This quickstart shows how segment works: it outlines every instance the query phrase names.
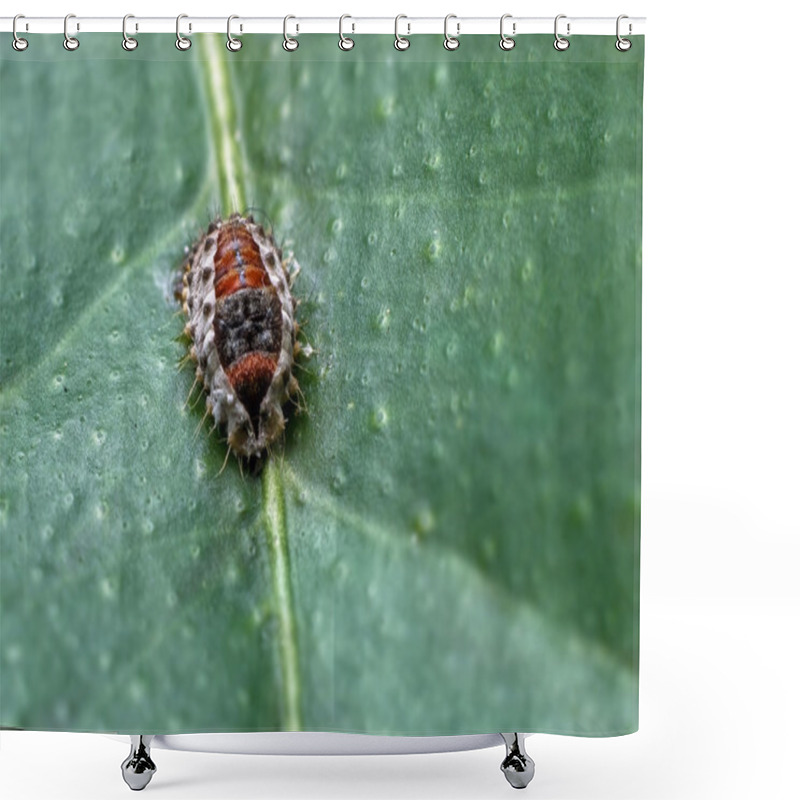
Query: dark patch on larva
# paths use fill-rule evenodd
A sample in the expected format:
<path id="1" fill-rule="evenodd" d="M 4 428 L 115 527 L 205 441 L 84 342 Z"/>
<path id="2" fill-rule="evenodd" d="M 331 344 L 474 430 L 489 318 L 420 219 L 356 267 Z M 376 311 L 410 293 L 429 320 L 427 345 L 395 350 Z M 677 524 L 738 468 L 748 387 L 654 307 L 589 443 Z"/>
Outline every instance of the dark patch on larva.
<path id="1" fill-rule="evenodd" d="M 281 306 L 276 292 L 246 289 L 226 297 L 218 303 L 214 323 L 214 330 L 221 366 L 226 370 L 240 358 L 250 352 L 261 351 L 277 360 L 281 343 Z"/>

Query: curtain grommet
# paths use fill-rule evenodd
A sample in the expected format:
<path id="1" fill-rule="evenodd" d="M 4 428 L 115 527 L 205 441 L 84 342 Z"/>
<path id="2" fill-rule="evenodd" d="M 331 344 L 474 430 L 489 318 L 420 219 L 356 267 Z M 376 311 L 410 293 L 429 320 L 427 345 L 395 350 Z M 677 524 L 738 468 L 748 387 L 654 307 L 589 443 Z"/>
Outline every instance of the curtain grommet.
<path id="1" fill-rule="evenodd" d="M 506 35 L 504 31 L 504 24 L 506 19 L 511 19 L 513 18 L 511 14 L 504 14 L 500 19 L 500 36 L 499 47 L 504 51 L 509 51 L 513 49 L 516 43 L 513 37 L 516 33 L 516 23 L 512 23 L 512 35 L 510 36 Z"/>
<path id="2" fill-rule="evenodd" d="M 450 19 L 457 19 L 456 14 L 449 14 L 445 17 L 444 24 L 444 38 L 443 45 L 445 49 L 451 52 L 457 50 L 460 45 L 458 37 L 460 34 L 460 22 L 456 23 L 456 36 L 451 36 L 448 31 L 448 24 Z"/>
<path id="3" fill-rule="evenodd" d="M 617 18 L 616 25 L 616 39 L 615 46 L 618 51 L 622 52 L 626 52 L 631 49 L 632 43 L 630 39 L 622 37 L 620 31 L 620 24 L 623 19 L 629 19 L 628 15 L 621 15 Z M 629 36 L 631 32 L 632 28 L 629 22 Z"/>
<path id="4" fill-rule="evenodd" d="M 121 44 L 122 48 L 128 52 L 131 52 L 138 47 L 138 40 L 134 37 L 129 36 L 127 32 L 127 20 L 136 18 L 131 14 L 127 14 L 123 17 L 122 26 L 122 40 Z"/>
<path id="5" fill-rule="evenodd" d="M 288 34 L 288 21 L 292 19 L 296 19 L 296 17 L 292 15 L 288 15 L 284 17 L 283 28 L 283 38 L 284 40 L 282 44 L 284 50 L 288 52 L 295 52 L 299 47 L 299 39 L 292 37 Z M 299 24 L 296 27 L 296 32 L 299 32 Z"/>
<path id="6" fill-rule="evenodd" d="M 401 14 L 395 18 L 395 40 L 394 45 L 395 49 L 401 52 L 407 50 L 410 46 L 410 39 L 399 34 L 399 21 L 402 19 L 407 19 L 407 15 Z M 410 23 L 407 23 L 407 36 L 410 35 Z"/>
<path id="7" fill-rule="evenodd" d="M 238 15 L 229 15 L 227 23 L 227 37 L 226 48 L 231 52 L 237 52 L 241 50 L 243 45 L 242 41 L 231 34 L 231 22 L 235 19 L 239 19 Z M 240 33 L 241 31 L 241 24 L 240 26 Z"/>
<path id="8" fill-rule="evenodd" d="M 188 14 L 179 14 L 176 19 L 176 41 L 175 45 L 178 50 L 182 51 L 186 51 L 191 48 L 192 43 L 190 39 L 182 35 L 180 29 L 180 23 L 182 19 L 188 18 Z M 191 23 L 189 26 L 189 30 L 191 33 Z"/>
<path id="9" fill-rule="evenodd" d="M 17 32 L 17 23 L 19 19 L 25 19 L 25 16 L 21 14 L 14 15 L 12 26 L 12 35 L 13 33 L 12 45 L 13 49 L 18 52 L 23 52 L 28 48 L 29 44 L 28 40 L 19 36 Z"/>
<path id="10" fill-rule="evenodd" d="M 349 14 L 343 14 L 339 20 L 339 39 L 338 46 L 343 51 L 349 51 L 353 49 L 355 44 L 353 39 L 344 35 L 343 30 L 343 24 L 345 19 L 353 19 Z M 351 28 L 354 32 L 354 23 Z"/>
<path id="11" fill-rule="evenodd" d="M 64 19 L 64 38 L 63 47 L 68 51 L 72 52 L 78 49 L 80 43 L 78 39 L 70 35 L 68 30 L 69 20 L 76 18 L 76 14 L 67 14 Z M 79 30 L 79 24 L 76 24 L 76 30 Z"/>
<path id="12" fill-rule="evenodd" d="M 569 40 L 561 36 L 558 29 L 560 20 L 568 17 L 564 14 L 560 14 L 555 17 L 554 26 L 554 34 L 555 38 L 554 43 L 554 48 L 559 51 L 562 52 L 568 49 L 570 45 Z M 568 21 L 567 26 L 567 36 L 570 36 L 570 24 Z"/>

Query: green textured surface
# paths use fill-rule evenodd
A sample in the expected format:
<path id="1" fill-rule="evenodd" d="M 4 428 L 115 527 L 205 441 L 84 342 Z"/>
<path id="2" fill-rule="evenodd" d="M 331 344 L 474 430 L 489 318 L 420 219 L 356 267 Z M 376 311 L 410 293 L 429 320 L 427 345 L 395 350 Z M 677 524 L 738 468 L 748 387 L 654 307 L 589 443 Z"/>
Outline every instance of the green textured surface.
<path id="1" fill-rule="evenodd" d="M 172 37 L 148 36 L 134 53 L 123 53 L 117 37 L 92 35 L 76 53 L 65 53 L 57 37 L 36 37 L 22 56 L 0 41 L 0 556 L 0 724 L 40 729 L 160 731 L 309 729 L 418 734 L 519 730 L 608 735 L 637 728 L 642 39 L 622 55 L 608 38 L 578 37 L 566 53 L 556 53 L 549 37 L 526 38 L 505 55 L 492 37 L 467 38 L 456 53 L 445 52 L 438 37 L 415 37 L 410 51 L 397 55 L 388 37 L 361 37 L 352 53 L 341 54 L 331 37 L 310 37 L 290 56 L 273 37 L 249 38 L 235 57 L 220 48 L 246 203 L 264 210 L 303 268 L 295 286 L 305 335 L 316 351 L 299 374 L 308 412 L 291 420 L 283 452 L 262 480 L 222 466 L 226 448 L 184 403 L 193 377 L 175 368 L 183 352 L 169 288 L 184 247 L 225 203 L 221 164 L 203 48 L 177 53 Z M 275 521 L 288 556 L 289 595 L 275 589 Z M 282 613 L 293 627 L 288 659 Z"/>

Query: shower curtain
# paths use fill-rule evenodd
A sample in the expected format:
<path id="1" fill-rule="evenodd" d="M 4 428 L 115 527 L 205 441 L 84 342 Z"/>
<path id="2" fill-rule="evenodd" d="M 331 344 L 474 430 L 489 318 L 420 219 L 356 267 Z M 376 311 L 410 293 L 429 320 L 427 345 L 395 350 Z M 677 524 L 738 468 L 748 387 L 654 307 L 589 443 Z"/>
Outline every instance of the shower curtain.
<path id="1" fill-rule="evenodd" d="M 195 35 L 191 49 L 178 51 L 173 35 L 148 35 L 129 53 L 114 34 L 87 34 L 72 53 L 58 36 L 33 36 L 26 52 L 14 52 L 5 33 L 0 48 L 0 725 L 27 729 L 154 733 L 297 730 L 426 736 L 521 730 L 603 737 L 633 732 L 638 726 L 638 668 L 642 90 L 644 39 L 620 53 L 611 37 L 580 36 L 561 52 L 549 36 L 524 36 L 506 53 L 492 36 L 463 37 L 457 51 L 443 49 L 441 37 L 417 36 L 404 52 L 387 36 L 356 36 L 352 50 L 340 50 L 337 36 L 308 36 L 290 53 L 279 36 L 246 36 L 240 52 L 228 52 L 224 35 Z"/>

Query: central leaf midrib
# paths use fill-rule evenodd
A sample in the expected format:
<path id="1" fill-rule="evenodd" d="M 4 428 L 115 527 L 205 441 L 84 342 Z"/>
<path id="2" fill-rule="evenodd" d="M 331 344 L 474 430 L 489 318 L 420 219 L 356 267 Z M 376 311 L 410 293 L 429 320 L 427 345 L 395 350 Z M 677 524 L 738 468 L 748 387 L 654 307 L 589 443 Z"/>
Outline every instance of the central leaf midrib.
<path id="1" fill-rule="evenodd" d="M 291 586 L 284 489 L 280 466 L 272 456 L 263 471 L 262 490 L 262 513 L 259 517 L 268 551 L 272 584 L 271 590 L 277 622 L 277 640 L 276 645 L 281 677 L 281 692 L 282 730 L 302 730 L 300 707 L 300 674 Z M 249 196 L 245 182 L 246 158 L 241 142 L 237 140 L 235 104 L 237 98 L 225 60 L 220 56 L 220 37 L 205 36 L 201 38 L 205 58 L 198 62 L 202 74 L 201 91 L 207 95 L 206 109 L 210 109 L 208 122 L 211 135 L 210 156 L 215 163 L 222 216 L 242 211 L 242 199 Z"/>
<path id="2" fill-rule="evenodd" d="M 263 472 L 263 506 L 262 523 L 266 532 L 269 551 L 276 611 L 278 619 L 279 640 L 278 645 L 281 665 L 283 729 L 289 731 L 301 731 L 300 704 L 300 676 L 291 588 L 291 577 L 289 567 L 285 496 L 284 482 L 280 467 L 274 460 L 270 460 Z"/>

